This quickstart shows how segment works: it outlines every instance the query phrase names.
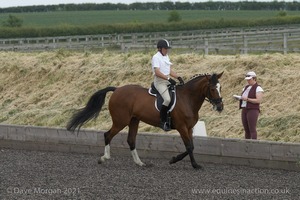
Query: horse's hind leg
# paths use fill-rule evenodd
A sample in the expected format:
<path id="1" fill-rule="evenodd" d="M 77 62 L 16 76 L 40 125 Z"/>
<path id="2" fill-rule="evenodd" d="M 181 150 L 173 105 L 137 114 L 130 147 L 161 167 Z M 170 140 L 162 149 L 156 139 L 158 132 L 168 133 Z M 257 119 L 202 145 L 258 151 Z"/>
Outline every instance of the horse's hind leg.
<path id="1" fill-rule="evenodd" d="M 102 156 L 98 162 L 99 164 L 105 162 L 105 160 L 111 159 L 110 158 L 110 143 L 113 137 L 122 130 L 125 126 L 121 127 L 117 127 L 113 125 L 111 129 L 108 131 L 104 133 L 105 143 L 104 155 Z"/>
<path id="2" fill-rule="evenodd" d="M 106 137 L 107 139 L 107 135 L 109 135 L 111 131 L 111 128 L 110 130 L 104 133 L 105 143 L 104 155 L 102 156 L 101 157 L 98 161 L 99 164 L 103 163 L 106 160 L 110 159 L 110 142 L 105 142 L 107 141 Z"/>
<path id="3" fill-rule="evenodd" d="M 140 166 L 144 166 L 145 164 L 141 161 L 139 157 L 135 146 L 136 140 L 137 131 L 138 131 L 139 120 L 135 118 L 132 118 L 129 125 L 129 131 L 128 135 L 127 142 L 130 148 L 133 159 L 136 164 Z"/>

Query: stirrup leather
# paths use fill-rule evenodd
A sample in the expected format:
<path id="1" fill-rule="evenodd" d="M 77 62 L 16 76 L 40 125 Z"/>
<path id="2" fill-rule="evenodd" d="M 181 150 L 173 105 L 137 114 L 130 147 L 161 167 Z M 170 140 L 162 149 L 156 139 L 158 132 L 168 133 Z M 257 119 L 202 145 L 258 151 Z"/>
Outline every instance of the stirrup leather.
<path id="1" fill-rule="evenodd" d="M 170 131 L 171 129 L 168 123 L 166 122 L 161 122 L 161 128 L 165 131 Z"/>

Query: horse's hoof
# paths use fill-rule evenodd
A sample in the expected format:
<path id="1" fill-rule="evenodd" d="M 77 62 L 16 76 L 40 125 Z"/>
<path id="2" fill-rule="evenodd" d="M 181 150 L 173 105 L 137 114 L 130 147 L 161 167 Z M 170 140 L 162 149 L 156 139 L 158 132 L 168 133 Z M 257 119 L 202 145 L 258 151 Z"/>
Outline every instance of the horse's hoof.
<path id="1" fill-rule="evenodd" d="M 106 159 L 103 155 L 98 161 L 98 164 L 104 163 Z"/>
<path id="2" fill-rule="evenodd" d="M 172 157 L 172 158 L 169 162 L 169 164 L 173 164 L 177 162 L 176 159 L 176 157 Z"/>
<path id="3" fill-rule="evenodd" d="M 154 164 L 150 163 L 147 164 L 146 163 L 144 167 L 146 168 L 150 168 L 154 166 Z"/>
<path id="4" fill-rule="evenodd" d="M 138 163 L 136 163 L 137 165 L 142 167 L 146 166 L 146 164 L 142 162 Z"/>
<path id="5" fill-rule="evenodd" d="M 204 169 L 201 165 L 195 164 L 193 166 L 194 169 L 199 170 L 204 170 Z"/>

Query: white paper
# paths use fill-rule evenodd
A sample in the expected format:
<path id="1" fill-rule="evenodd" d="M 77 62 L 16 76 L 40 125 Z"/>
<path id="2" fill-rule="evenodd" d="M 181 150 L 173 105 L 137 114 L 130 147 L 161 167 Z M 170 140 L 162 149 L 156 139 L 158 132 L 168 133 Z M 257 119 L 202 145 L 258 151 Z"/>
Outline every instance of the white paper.
<path id="1" fill-rule="evenodd" d="M 239 100 L 241 99 L 241 96 L 237 95 L 233 95 L 233 97 Z"/>

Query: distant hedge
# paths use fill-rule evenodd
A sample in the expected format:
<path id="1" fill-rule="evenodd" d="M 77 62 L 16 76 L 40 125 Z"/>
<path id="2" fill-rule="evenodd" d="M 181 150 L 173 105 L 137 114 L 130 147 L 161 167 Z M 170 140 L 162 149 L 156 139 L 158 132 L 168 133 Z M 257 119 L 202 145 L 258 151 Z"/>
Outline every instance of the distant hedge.
<path id="1" fill-rule="evenodd" d="M 179 31 L 206 29 L 233 28 L 234 27 L 249 27 L 264 26 L 281 25 L 300 24 L 300 17 L 296 16 L 287 16 L 283 17 L 277 17 L 268 19 L 254 20 L 225 20 L 223 19 L 215 21 L 211 20 L 206 20 L 186 22 L 160 23 L 132 23 L 124 24 L 100 25 L 84 26 L 64 25 L 53 27 L 44 28 L 32 27 L 0 27 L 0 38 L 18 38 L 47 37 L 65 36 L 80 35 L 86 35 L 109 34 L 131 33 L 150 32 Z"/>
<path id="2" fill-rule="evenodd" d="M 213 1 L 199 2 L 195 2 L 191 3 L 187 2 L 174 2 L 170 1 L 156 2 L 146 2 L 144 3 L 136 2 L 129 4 L 119 3 L 115 4 L 111 3 L 103 3 L 101 4 L 91 3 L 73 4 L 75 3 L 68 4 L 46 5 L 21 6 L 4 8 L 0 8 L 0 13 L 13 13 L 36 12 L 45 12 L 68 11 L 80 11 L 103 10 L 220 10 L 218 11 L 227 10 L 279 10 L 277 11 L 284 10 L 296 11 L 300 9 L 300 2 L 295 1 L 291 2 L 279 1 L 275 0 L 271 2 L 244 1 L 235 2 L 225 1 L 224 2 L 220 1 L 212 2 Z"/>

